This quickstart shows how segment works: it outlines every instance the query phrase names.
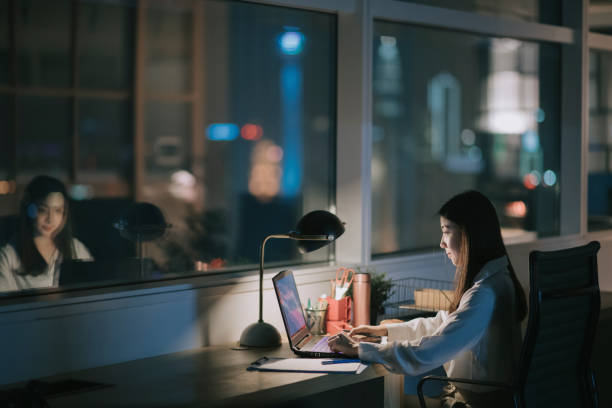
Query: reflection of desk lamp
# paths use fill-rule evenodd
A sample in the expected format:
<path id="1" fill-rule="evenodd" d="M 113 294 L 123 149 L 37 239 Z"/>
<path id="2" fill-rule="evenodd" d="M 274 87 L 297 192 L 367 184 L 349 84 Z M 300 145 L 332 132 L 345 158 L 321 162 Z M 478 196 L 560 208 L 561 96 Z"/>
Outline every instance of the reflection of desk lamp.
<path id="1" fill-rule="evenodd" d="M 299 241 L 298 248 L 302 254 L 313 251 L 329 244 L 341 235 L 345 230 L 344 225 L 337 216 L 327 211 L 317 210 L 309 213 L 305 215 L 299 220 L 296 231 L 291 231 L 287 234 L 276 234 L 267 236 L 264 240 L 261 246 L 261 256 L 259 272 L 259 320 L 245 328 L 240 337 L 240 345 L 250 347 L 271 347 L 281 345 L 281 340 L 280 335 L 277 329 L 270 324 L 264 322 L 262 317 L 263 313 L 263 292 L 264 250 L 266 242 L 272 238 L 290 239 Z"/>
<path id="2" fill-rule="evenodd" d="M 141 202 L 132 204 L 123 211 L 118 222 L 114 224 L 114 227 L 119 230 L 121 236 L 133 242 L 137 243 L 137 256 L 140 261 L 140 277 L 144 277 L 143 266 L 143 260 L 144 256 L 143 249 L 143 242 L 151 241 L 163 235 L 167 228 L 172 226 L 166 223 L 164 216 L 160 209 L 153 204 Z"/>

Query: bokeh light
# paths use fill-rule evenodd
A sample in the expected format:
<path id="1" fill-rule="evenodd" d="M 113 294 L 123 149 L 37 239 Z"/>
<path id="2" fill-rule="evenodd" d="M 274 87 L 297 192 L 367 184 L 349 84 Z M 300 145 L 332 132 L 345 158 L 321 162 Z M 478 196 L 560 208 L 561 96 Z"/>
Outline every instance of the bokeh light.
<path id="1" fill-rule="evenodd" d="M 557 178 L 556 173 L 552 170 L 549 169 L 544 172 L 543 177 L 543 182 L 545 186 L 551 187 L 555 185 Z"/>
<path id="2" fill-rule="evenodd" d="M 261 126 L 254 124 L 246 123 L 241 129 L 240 133 L 242 138 L 246 140 L 258 140 L 262 138 L 263 134 L 263 130 Z"/>
<path id="3" fill-rule="evenodd" d="M 228 123 L 215 123 L 209 125 L 206 130 L 206 135 L 209 140 L 218 141 L 229 141 L 233 140 L 237 138 L 240 132 L 239 128 L 236 124 Z"/>
<path id="4" fill-rule="evenodd" d="M 278 42 L 281 52 L 286 55 L 296 55 L 301 53 L 304 45 L 305 39 L 304 35 L 300 32 L 291 30 L 292 31 L 287 31 L 280 35 Z"/>
<path id="5" fill-rule="evenodd" d="M 505 205 L 504 210 L 505 215 L 510 217 L 517 218 L 524 218 L 527 213 L 527 207 L 524 201 L 514 201 L 510 202 Z"/>

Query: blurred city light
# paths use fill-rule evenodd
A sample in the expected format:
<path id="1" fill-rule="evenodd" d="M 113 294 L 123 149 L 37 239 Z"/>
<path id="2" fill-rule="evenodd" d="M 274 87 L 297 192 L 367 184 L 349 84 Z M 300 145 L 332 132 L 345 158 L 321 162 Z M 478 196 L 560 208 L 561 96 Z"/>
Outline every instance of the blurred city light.
<path id="1" fill-rule="evenodd" d="M 505 215 L 510 217 L 517 218 L 524 218 L 527 213 L 527 208 L 526 204 L 522 201 L 513 201 L 506 204 L 504 210 Z"/>
<path id="2" fill-rule="evenodd" d="M 557 178 L 556 173 L 549 169 L 544 172 L 543 177 L 543 182 L 546 186 L 550 187 L 555 185 Z"/>
<path id="3" fill-rule="evenodd" d="M 291 30 L 293 31 L 287 31 L 280 35 L 278 42 L 281 52 L 286 55 L 296 55 L 301 53 L 303 49 L 305 38 L 301 32 Z"/>
<path id="4" fill-rule="evenodd" d="M 244 125 L 241 129 L 240 133 L 242 138 L 246 140 L 258 140 L 262 138 L 263 134 L 263 130 L 261 126 L 249 123 Z"/>
<path id="5" fill-rule="evenodd" d="M 190 202 L 196 201 L 197 197 L 197 181 L 194 175 L 188 171 L 184 170 L 175 171 L 171 176 L 171 183 L 169 187 L 169 191 L 174 197 Z"/>
<path id="6" fill-rule="evenodd" d="M 230 123 L 215 123 L 209 125 L 206 130 L 206 135 L 209 140 L 218 141 L 230 141 L 236 139 L 240 133 L 240 129 L 237 125 Z"/>
<path id="7" fill-rule="evenodd" d="M 69 194 L 71 198 L 77 201 L 88 199 L 91 199 L 93 196 L 93 188 L 89 185 L 76 184 L 71 186 L 69 190 Z"/>
<path id="8" fill-rule="evenodd" d="M 251 168 L 249 176 L 248 187 L 249 192 L 261 202 L 268 202 L 280 192 L 282 172 L 280 162 L 283 156 L 283 149 L 270 140 L 263 140 L 256 143 L 251 155 Z"/>
<path id="9" fill-rule="evenodd" d="M 522 146 L 525 151 L 531 153 L 537 152 L 539 148 L 539 137 L 537 131 L 529 130 L 522 134 Z"/>

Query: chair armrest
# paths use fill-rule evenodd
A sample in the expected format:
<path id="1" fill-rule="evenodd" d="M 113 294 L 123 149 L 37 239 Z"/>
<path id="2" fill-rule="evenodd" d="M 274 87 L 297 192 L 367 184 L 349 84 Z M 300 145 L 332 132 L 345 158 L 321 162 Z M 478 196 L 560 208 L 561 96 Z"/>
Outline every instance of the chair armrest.
<path id="1" fill-rule="evenodd" d="M 490 381 L 476 380 L 461 378 L 438 376 L 426 376 L 419 381 L 417 385 L 417 392 L 421 408 L 427 408 L 423 394 L 423 384 L 427 381 L 433 381 L 452 382 L 470 384 L 500 388 L 510 389 L 511 390 L 515 388 L 512 384 L 502 382 Z"/>

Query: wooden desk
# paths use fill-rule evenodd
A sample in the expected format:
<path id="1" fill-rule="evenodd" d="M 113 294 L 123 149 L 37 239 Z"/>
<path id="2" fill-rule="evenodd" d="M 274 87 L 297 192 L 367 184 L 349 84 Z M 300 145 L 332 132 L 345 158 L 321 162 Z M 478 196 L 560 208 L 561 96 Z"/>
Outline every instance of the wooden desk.
<path id="1" fill-rule="evenodd" d="M 286 373 L 246 371 L 248 365 L 262 356 L 295 357 L 284 343 L 280 348 L 265 351 L 251 350 L 231 350 L 229 346 L 209 347 L 64 374 L 44 379 L 51 381 L 74 379 L 113 384 L 110 388 L 97 389 L 48 398 L 50 408 L 89 407 L 290 407 L 323 407 L 354 406 L 384 407 L 384 377 L 386 370 L 378 365 L 370 366 L 361 375 L 335 374 Z"/>

